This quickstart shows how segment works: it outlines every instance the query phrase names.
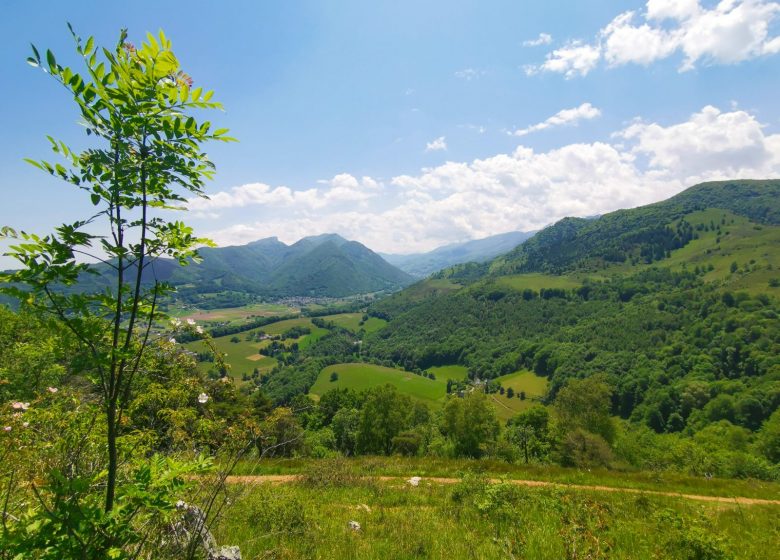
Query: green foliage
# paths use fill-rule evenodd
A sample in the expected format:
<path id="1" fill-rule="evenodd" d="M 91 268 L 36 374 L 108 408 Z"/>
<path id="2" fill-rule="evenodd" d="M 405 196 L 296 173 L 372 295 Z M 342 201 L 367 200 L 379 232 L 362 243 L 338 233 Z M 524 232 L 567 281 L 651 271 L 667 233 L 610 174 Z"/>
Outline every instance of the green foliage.
<path id="1" fill-rule="evenodd" d="M 471 457 L 482 457 L 496 441 L 500 428 L 494 408 L 490 404 L 485 394 L 476 390 L 471 392 L 464 398 L 450 398 L 445 405 L 442 417 L 443 432 L 454 440 L 456 455 Z"/>

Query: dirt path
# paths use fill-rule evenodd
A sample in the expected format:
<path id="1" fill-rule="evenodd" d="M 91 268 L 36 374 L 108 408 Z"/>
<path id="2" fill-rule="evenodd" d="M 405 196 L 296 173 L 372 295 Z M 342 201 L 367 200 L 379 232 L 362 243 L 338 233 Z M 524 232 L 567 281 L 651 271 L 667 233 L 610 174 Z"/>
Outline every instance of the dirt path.
<path id="1" fill-rule="evenodd" d="M 534 480 L 506 480 L 512 484 L 530 487 L 552 487 L 566 489 L 607 492 L 622 492 L 626 493 L 673 497 L 691 500 L 728 504 L 751 505 L 780 505 L 780 500 L 776 500 L 741 497 L 710 496 L 651 490 L 594 485 L 569 484 Z M 279 484 L 293 482 L 299 479 L 301 475 L 235 475 L 228 477 L 227 482 L 234 484 L 242 484 L 265 483 Z M 440 484 L 455 484 L 461 480 L 457 478 L 433 477 L 424 477 L 419 481 Z M 388 476 L 378 476 L 377 480 L 388 481 L 400 481 L 407 480 L 402 477 Z M 502 479 L 490 479 L 494 482 L 500 482 Z"/>

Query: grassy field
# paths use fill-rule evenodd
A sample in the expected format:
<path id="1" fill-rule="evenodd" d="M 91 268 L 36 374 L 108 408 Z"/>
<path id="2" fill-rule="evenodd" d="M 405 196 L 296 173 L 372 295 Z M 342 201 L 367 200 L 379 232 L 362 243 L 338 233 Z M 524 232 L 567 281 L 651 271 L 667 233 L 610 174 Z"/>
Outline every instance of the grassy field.
<path id="1" fill-rule="evenodd" d="M 368 364 L 356 363 L 354 364 L 339 364 L 327 367 L 321 372 L 309 393 L 317 397 L 332 389 L 348 387 L 359 391 L 389 383 L 397 387 L 399 391 L 412 397 L 437 406 L 445 403 L 447 379 L 462 380 L 468 371 L 465 366 L 455 365 L 432 367 L 426 371 L 435 374 L 435 380 L 431 380 L 406 371 Z M 496 411 L 498 418 L 503 422 L 536 403 L 547 391 L 547 379 L 536 375 L 529 371 L 519 371 L 496 379 L 505 389 L 512 388 L 518 396 L 522 390 L 526 395 L 526 399 L 522 400 L 516 396 L 510 400 L 506 395 L 494 394 L 488 395 Z M 337 381 L 330 381 L 330 374 L 335 371 L 340 375 Z"/>
<path id="2" fill-rule="evenodd" d="M 214 342 L 218 351 L 226 354 L 225 361 L 230 367 L 230 376 L 240 379 L 243 374 L 251 374 L 257 367 L 261 372 L 270 371 L 278 362 L 273 358 L 260 354 L 261 350 L 270 343 L 266 340 L 262 341 L 249 340 L 252 336 L 261 331 L 269 335 L 279 335 L 295 326 L 305 326 L 311 328 L 311 333 L 295 339 L 289 339 L 284 342 L 288 346 L 297 341 L 300 349 L 304 349 L 314 341 L 325 335 L 329 331 L 314 326 L 309 318 L 298 318 L 274 323 L 252 330 L 231 335 L 215 338 Z M 198 352 L 206 351 L 206 346 L 201 342 L 195 342 L 185 345 L 188 349 Z M 212 368 L 213 364 L 209 362 L 204 362 L 199 365 L 205 372 Z M 233 338 L 238 338 L 238 342 L 232 342 Z"/>
<path id="3" fill-rule="evenodd" d="M 720 234 L 716 231 L 695 231 L 700 237 L 691 241 L 685 246 L 672 252 L 670 257 L 649 265 L 641 264 L 636 265 L 624 264 L 610 267 L 610 271 L 628 273 L 652 266 L 663 266 L 678 270 L 685 267 L 691 270 L 698 266 L 703 269 L 714 268 L 703 276 L 706 281 L 717 282 L 729 289 L 746 291 L 754 294 L 771 291 L 780 292 L 780 288 L 770 288 L 769 281 L 774 278 L 780 280 L 780 227 L 757 224 L 725 210 L 710 209 L 689 214 L 686 219 L 694 228 L 698 225 L 720 225 Z M 739 271 L 732 273 L 730 269 L 733 262 L 737 263 Z"/>
<path id="4" fill-rule="evenodd" d="M 437 379 L 442 379 L 446 384 L 447 379 L 462 380 L 468 372 L 468 368 L 466 366 L 458 365 L 448 365 L 444 366 L 437 366 L 429 368 L 427 371 L 434 374 Z"/>
<path id="5" fill-rule="evenodd" d="M 362 329 L 367 333 L 371 333 L 379 330 L 387 324 L 387 321 L 374 317 L 370 317 L 360 326 L 364 313 L 343 313 L 341 314 L 332 315 L 321 317 L 327 321 L 332 322 L 338 326 L 356 333 Z"/>
<path id="6" fill-rule="evenodd" d="M 417 400 L 433 405 L 440 405 L 446 399 L 446 380 L 437 378 L 433 380 L 405 371 L 370 364 L 358 363 L 350 364 L 336 364 L 323 369 L 310 391 L 312 395 L 320 396 L 330 390 L 337 388 L 351 388 L 359 391 L 387 384 L 395 385 L 402 392 Z M 333 382 L 329 380 L 333 371 L 338 372 L 338 380 Z"/>
<path id="7" fill-rule="evenodd" d="M 285 484 L 243 484 L 230 486 L 232 502 L 222 514 L 215 535 L 221 544 L 239 544 L 246 560 L 265 558 L 392 559 L 444 558 L 493 559 L 521 558 L 536 559 L 727 559 L 774 560 L 780 543 L 780 506 L 697 502 L 678 497 L 554 488 L 527 488 L 504 483 L 490 484 L 479 476 L 466 476 L 458 484 L 444 485 L 424 481 L 416 488 L 403 481 L 356 477 L 351 465 L 340 462 L 307 463 L 303 481 Z M 351 520 L 360 524 L 358 530 L 348 527 Z M 407 468 L 404 477 L 419 473 Z"/>
<path id="8" fill-rule="evenodd" d="M 670 492 L 708 496 L 743 497 L 776 500 L 780 500 L 780 483 L 748 479 L 712 479 L 667 471 L 642 471 L 633 469 L 571 468 L 548 464 L 514 464 L 494 459 L 460 459 L 429 457 L 403 457 L 397 456 L 360 456 L 348 459 L 349 468 L 362 476 L 381 476 L 406 477 L 414 475 L 425 477 L 458 477 L 466 473 L 482 474 L 494 478 L 503 478 L 519 480 L 532 480 L 562 484 L 603 486 L 655 492 Z M 297 475 L 306 473 L 328 459 L 287 458 L 283 459 L 246 460 L 239 463 L 233 472 L 238 475 Z"/>
<path id="9" fill-rule="evenodd" d="M 515 394 L 511 399 L 504 394 L 490 394 L 491 401 L 496 405 L 496 412 L 501 420 L 505 421 L 522 411 L 538 403 L 538 399 L 546 394 L 548 382 L 547 378 L 539 376 L 529 371 L 522 370 L 495 379 L 506 389 L 512 388 Z M 525 393 L 526 399 L 518 398 L 521 392 Z"/>

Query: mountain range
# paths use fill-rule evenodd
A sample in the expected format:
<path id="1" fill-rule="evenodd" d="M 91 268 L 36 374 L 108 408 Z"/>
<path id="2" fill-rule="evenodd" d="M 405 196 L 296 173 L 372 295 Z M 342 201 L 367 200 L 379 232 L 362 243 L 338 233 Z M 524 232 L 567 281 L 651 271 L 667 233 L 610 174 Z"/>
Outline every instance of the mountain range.
<path id="1" fill-rule="evenodd" d="M 379 253 L 387 262 L 416 277 L 424 277 L 448 267 L 459 264 L 471 262 L 485 262 L 510 251 L 534 235 L 535 232 L 529 232 L 513 231 L 475 240 L 443 246 L 426 253 L 404 254 L 393 254 Z"/>

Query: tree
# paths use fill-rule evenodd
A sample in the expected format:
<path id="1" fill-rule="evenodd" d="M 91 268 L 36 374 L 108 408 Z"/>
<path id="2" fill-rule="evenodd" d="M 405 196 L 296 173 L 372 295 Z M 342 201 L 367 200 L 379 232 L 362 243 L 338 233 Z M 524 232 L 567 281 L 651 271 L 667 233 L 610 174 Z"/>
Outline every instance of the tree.
<path id="1" fill-rule="evenodd" d="M 510 388 L 507 389 L 506 394 L 507 398 L 511 399 L 512 398 L 514 397 L 515 393 L 514 394 L 514 389 L 510 387 Z"/>
<path id="2" fill-rule="evenodd" d="M 555 408 L 559 421 L 560 426 L 566 433 L 581 429 L 600 436 L 609 443 L 613 441 L 615 434 L 615 427 L 610 414 L 610 408 L 612 389 L 599 374 L 581 380 L 573 379 L 563 388 L 559 392 L 555 401 Z"/>
<path id="3" fill-rule="evenodd" d="M 1 236 L 21 241 L 7 253 L 22 263 L 22 269 L 2 276 L 3 291 L 20 299 L 24 304 L 42 314 L 56 317 L 80 343 L 82 372 L 91 376 L 99 387 L 107 425 L 107 472 L 105 490 L 105 511 L 110 511 L 114 506 L 118 463 L 117 442 L 141 359 L 149 343 L 154 320 L 160 318 L 159 301 L 171 289 L 156 279 L 154 264 L 159 257 L 170 257 L 182 265 L 197 259 L 197 246 L 211 243 L 196 236 L 184 223 L 159 218 L 160 210 L 180 209 L 186 195 L 203 196 L 205 181 L 213 176 L 215 166 L 201 150 L 201 144 L 213 140 L 230 141 L 225 129 L 213 130 L 208 122 L 198 123 L 190 111 L 221 108 L 221 104 L 211 101 L 213 92 L 193 87 L 193 80 L 182 70 L 163 31 L 156 37 L 150 34 L 140 49 L 129 43 L 124 29 L 113 49 L 98 49 L 92 36 L 84 41 L 71 30 L 77 50 L 85 66 L 84 74 L 59 64 L 50 50 L 42 57 L 36 47 L 27 62 L 48 74 L 68 91 L 78 107 L 87 135 L 95 140 L 94 145 L 78 154 L 62 142 L 49 137 L 53 151 L 63 158 L 63 163 L 27 160 L 33 165 L 87 193 L 95 209 L 91 216 L 56 228 L 54 233 L 43 237 L 3 227 Z M 111 288 L 87 293 L 75 285 L 90 275 L 99 275 Z M 76 260 L 85 256 L 102 262 L 98 268 Z"/>
<path id="4" fill-rule="evenodd" d="M 334 382 L 338 381 L 339 377 L 339 375 L 337 372 L 333 371 L 330 376 L 330 382 Z"/>
<path id="5" fill-rule="evenodd" d="M 447 436 L 451 438 L 455 445 L 455 450 L 458 455 L 477 458 L 483 456 L 491 444 L 495 442 L 500 430 L 500 425 L 497 419 L 495 411 L 484 393 L 477 391 L 473 391 L 464 398 L 450 398 L 445 405 L 443 413 L 443 429 Z"/>
<path id="6" fill-rule="evenodd" d="M 371 453 L 391 454 L 393 449 L 393 438 L 410 426 L 412 407 L 411 399 L 407 396 L 399 393 L 395 387 L 390 384 L 368 391 L 361 413 L 358 437 L 358 447 L 362 452 Z"/>

